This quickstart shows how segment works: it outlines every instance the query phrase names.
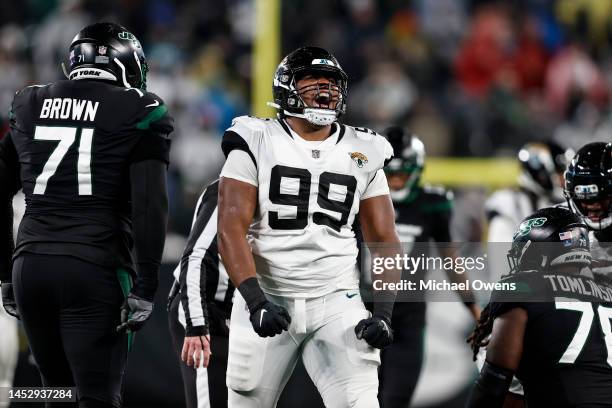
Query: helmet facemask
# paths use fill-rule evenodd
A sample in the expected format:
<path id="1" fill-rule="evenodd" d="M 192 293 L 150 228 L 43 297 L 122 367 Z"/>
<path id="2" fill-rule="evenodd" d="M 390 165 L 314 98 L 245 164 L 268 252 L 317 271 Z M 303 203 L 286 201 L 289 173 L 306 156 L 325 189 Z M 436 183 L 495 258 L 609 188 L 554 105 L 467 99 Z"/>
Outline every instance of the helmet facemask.
<path id="1" fill-rule="evenodd" d="M 578 199 L 574 197 L 569 197 L 568 201 L 570 208 L 580 216 L 588 227 L 593 230 L 603 230 L 611 226 L 612 226 L 612 201 L 610 198 L 594 199 Z M 598 204 L 599 209 L 590 209 L 588 208 L 596 205 Z M 597 219 L 593 219 L 595 214 L 595 212 L 599 213 Z"/>
<path id="2" fill-rule="evenodd" d="M 345 109 L 346 87 L 341 85 L 342 80 L 332 73 L 325 71 L 308 71 L 299 76 L 295 76 L 289 85 L 289 93 L 287 99 L 287 105 L 292 108 L 291 111 L 284 111 L 284 115 L 303 118 L 313 125 L 322 127 L 330 125 L 335 122 L 344 113 Z M 298 88 L 298 82 L 311 75 L 321 76 L 315 79 L 317 81 Z M 327 82 L 322 82 L 321 78 L 327 78 Z"/>
<path id="3" fill-rule="evenodd" d="M 341 88 L 336 84 L 338 79 L 328 78 L 328 82 L 322 83 L 318 79 L 316 83 L 309 84 L 298 89 L 293 90 L 290 94 L 290 100 L 297 100 L 297 107 L 301 107 L 303 112 L 303 118 L 312 124 L 318 126 L 325 126 L 330 125 L 338 119 L 339 114 L 344 113 L 338 111 L 338 107 L 343 105 L 344 96 Z M 299 82 L 299 78 L 298 80 L 293 82 Z"/>

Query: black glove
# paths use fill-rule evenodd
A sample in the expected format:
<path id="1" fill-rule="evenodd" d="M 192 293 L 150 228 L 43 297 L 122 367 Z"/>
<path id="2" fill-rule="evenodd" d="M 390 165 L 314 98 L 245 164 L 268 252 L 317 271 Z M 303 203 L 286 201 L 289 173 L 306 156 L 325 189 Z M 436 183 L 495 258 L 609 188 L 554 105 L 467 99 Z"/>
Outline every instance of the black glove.
<path id="1" fill-rule="evenodd" d="M 19 312 L 18 312 L 13 290 L 13 285 L 10 283 L 2 283 L 1 286 L 2 301 L 5 311 L 10 315 L 20 320 Z"/>
<path id="2" fill-rule="evenodd" d="M 147 300 L 139 297 L 132 293 L 130 293 L 121 308 L 121 324 L 116 329 L 118 333 L 127 330 L 134 332 L 139 330 L 143 327 L 145 323 L 150 317 L 153 311 L 153 302 Z"/>
<path id="3" fill-rule="evenodd" d="M 361 320 L 355 327 L 356 338 L 365 340 L 370 346 L 381 349 L 389 345 L 393 342 L 393 331 L 389 322 L 383 318 L 375 316 Z"/>
<path id="4" fill-rule="evenodd" d="M 255 331 L 260 337 L 271 337 L 281 333 L 283 330 L 287 330 L 292 319 L 286 309 L 271 302 L 266 298 L 258 283 L 256 277 L 251 277 L 244 280 L 237 288 L 244 299 L 250 312 L 250 320 Z"/>
<path id="5" fill-rule="evenodd" d="M 267 300 L 262 303 L 251 312 L 250 320 L 255 331 L 260 337 L 272 337 L 280 333 L 284 330 L 287 330 L 291 322 L 291 318 L 286 309 Z"/>

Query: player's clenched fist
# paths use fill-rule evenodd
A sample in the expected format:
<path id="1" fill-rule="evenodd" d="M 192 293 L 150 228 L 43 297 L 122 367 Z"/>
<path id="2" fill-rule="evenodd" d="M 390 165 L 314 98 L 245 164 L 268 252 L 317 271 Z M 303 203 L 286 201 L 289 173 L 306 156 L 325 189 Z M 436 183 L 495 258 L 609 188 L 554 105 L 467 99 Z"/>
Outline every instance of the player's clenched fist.
<path id="1" fill-rule="evenodd" d="M 242 282 L 238 287 L 238 290 L 245 300 L 250 313 L 250 320 L 255 331 L 260 337 L 271 337 L 281 333 L 283 330 L 287 330 L 291 322 L 291 318 L 286 309 L 269 301 L 261 289 L 257 280 L 255 277 L 250 277 Z"/>
<path id="2" fill-rule="evenodd" d="M 365 340 L 370 346 L 381 349 L 389 345 L 393 342 L 393 332 L 388 321 L 380 317 L 375 316 L 360 321 L 355 328 L 356 338 Z"/>
<path id="3" fill-rule="evenodd" d="M 262 337 L 271 337 L 281 333 L 283 330 L 287 330 L 291 322 L 291 318 L 286 309 L 269 301 L 266 301 L 256 310 L 251 313 L 250 320 L 256 333 Z"/>

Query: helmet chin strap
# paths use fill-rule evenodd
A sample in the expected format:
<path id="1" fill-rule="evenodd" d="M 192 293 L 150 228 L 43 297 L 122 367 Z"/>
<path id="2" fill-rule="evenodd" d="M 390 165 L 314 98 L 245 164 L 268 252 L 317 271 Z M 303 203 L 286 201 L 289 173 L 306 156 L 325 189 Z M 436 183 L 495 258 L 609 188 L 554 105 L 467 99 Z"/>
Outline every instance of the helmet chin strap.
<path id="1" fill-rule="evenodd" d="M 337 121 L 337 113 L 335 110 L 316 108 L 303 108 L 303 114 L 294 113 L 283 110 L 283 115 L 290 116 L 305 119 L 310 123 L 314 125 L 321 126 L 327 126 L 332 124 Z M 279 109 L 281 109 L 279 105 L 268 101 L 267 105 Z"/>
<path id="2" fill-rule="evenodd" d="M 571 209 L 581 217 L 586 225 L 592 230 L 597 230 L 597 231 L 606 229 L 612 225 L 612 217 L 610 214 L 606 217 L 598 221 L 592 221 L 588 216 L 583 213 L 580 209 L 574 202 L 572 199 L 569 199 L 568 202 Z"/>
<path id="3" fill-rule="evenodd" d="M 285 115 L 301 118 L 306 120 L 310 123 L 314 125 L 321 126 L 327 126 L 333 124 L 337 119 L 337 115 L 335 111 L 327 109 L 309 108 L 304 108 L 303 114 L 292 113 L 290 112 L 284 111 Z"/>
<path id="4" fill-rule="evenodd" d="M 612 217 L 609 216 L 604 218 L 599 221 L 594 221 L 590 220 L 587 216 L 584 216 L 584 220 L 587 225 L 590 229 L 597 230 L 602 230 L 606 229 L 612 225 Z"/>

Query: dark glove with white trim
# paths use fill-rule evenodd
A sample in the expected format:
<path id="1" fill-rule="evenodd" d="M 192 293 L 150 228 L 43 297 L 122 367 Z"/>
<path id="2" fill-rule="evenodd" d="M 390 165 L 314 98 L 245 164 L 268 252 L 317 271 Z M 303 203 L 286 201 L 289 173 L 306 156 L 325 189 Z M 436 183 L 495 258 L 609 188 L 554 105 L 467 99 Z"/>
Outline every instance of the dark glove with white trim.
<path id="1" fill-rule="evenodd" d="M 367 319 L 363 319 L 355 326 L 355 333 L 358 339 L 364 339 L 370 346 L 381 349 L 389 345 L 393 342 L 393 331 L 391 327 L 390 322 L 383 318 L 374 316 Z"/>
<path id="2" fill-rule="evenodd" d="M 287 310 L 283 307 L 275 304 L 268 300 L 261 289 L 257 280 L 254 276 L 245 280 L 238 286 L 238 290 L 244 299 L 250 312 L 250 320 L 255 331 L 260 337 L 272 337 L 288 329 L 291 322 L 291 318 Z"/>
<path id="3" fill-rule="evenodd" d="M 283 330 L 287 330 L 291 322 L 291 318 L 286 309 L 267 300 L 263 303 L 252 312 L 251 311 L 250 320 L 256 333 L 261 337 L 272 337 L 283 332 Z"/>

